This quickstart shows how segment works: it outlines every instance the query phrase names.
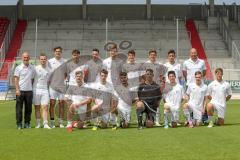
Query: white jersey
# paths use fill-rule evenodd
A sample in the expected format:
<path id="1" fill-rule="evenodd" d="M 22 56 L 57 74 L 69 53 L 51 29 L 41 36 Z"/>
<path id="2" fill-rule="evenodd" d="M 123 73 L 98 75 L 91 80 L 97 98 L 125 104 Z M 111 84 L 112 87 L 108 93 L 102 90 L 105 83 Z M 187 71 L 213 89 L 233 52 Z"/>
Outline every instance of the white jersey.
<path id="1" fill-rule="evenodd" d="M 174 71 L 176 75 L 176 82 L 179 83 L 179 77 L 182 77 L 182 69 L 181 64 L 180 64 L 176 62 L 173 64 L 172 64 L 169 62 L 168 62 L 163 65 L 167 67 L 167 71 L 165 75 L 166 79 L 166 82 L 169 82 L 168 76 L 168 72 L 170 71 Z"/>
<path id="2" fill-rule="evenodd" d="M 170 86 L 165 92 L 163 96 L 167 104 L 168 103 L 172 108 L 176 109 L 179 109 L 181 104 L 181 102 L 184 97 L 184 91 L 183 87 L 179 84 L 174 85 L 176 86 Z M 166 84 L 169 85 L 171 84 Z"/>
<path id="3" fill-rule="evenodd" d="M 84 71 L 87 70 L 88 66 L 85 64 L 81 65 L 81 63 L 75 63 L 72 61 L 70 62 L 65 66 L 67 67 L 66 70 L 67 74 L 69 78 L 69 85 L 77 85 L 76 81 L 76 77 L 75 73 L 79 71 L 81 71 L 84 77 Z"/>
<path id="4" fill-rule="evenodd" d="M 201 84 L 199 87 L 196 83 L 191 83 L 188 87 L 186 93 L 188 96 L 189 94 L 189 101 L 188 103 L 194 104 L 195 107 L 199 108 L 199 109 L 203 107 L 204 97 L 206 96 L 207 92 L 207 86 L 205 84 Z"/>
<path id="5" fill-rule="evenodd" d="M 83 88 L 86 88 L 87 85 L 84 83 L 80 86 L 73 87 L 69 87 L 65 96 L 66 98 L 67 96 L 67 98 L 72 100 L 73 104 L 78 104 L 84 100 L 85 100 L 90 97 L 87 96 L 77 92 L 75 93 L 73 92 L 77 89 L 75 88 L 78 87 L 85 89 Z M 87 105 L 88 104 L 84 105 L 81 107 L 86 107 Z"/>
<path id="6" fill-rule="evenodd" d="M 36 93 L 48 93 L 48 83 L 51 70 L 50 68 L 46 66 L 44 69 L 41 65 L 39 65 L 35 67 L 35 71 L 34 82 L 33 86 L 35 94 Z"/>
<path id="7" fill-rule="evenodd" d="M 153 79 L 155 83 L 160 84 L 160 76 L 165 76 L 165 75 L 167 71 L 167 67 L 160 63 L 156 61 L 157 62 L 152 62 L 150 60 L 146 61 L 144 64 L 143 62 L 142 69 L 146 71 L 148 69 L 152 69 L 154 74 L 154 75 Z"/>
<path id="8" fill-rule="evenodd" d="M 183 64 L 183 70 L 187 72 L 187 85 L 189 85 L 191 83 L 195 83 L 195 72 L 197 71 L 201 71 L 202 73 L 205 69 L 206 70 L 205 62 L 203 60 L 199 59 L 196 60 L 196 62 L 192 61 L 191 57 L 190 59 L 186 60 Z"/>
<path id="9" fill-rule="evenodd" d="M 32 85 L 32 79 L 34 79 L 35 71 L 35 70 L 34 66 L 30 65 L 26 66 L 22 63 L 23 64 L 18 65 L 15 70 L 14 75 L 14 76 L 19 77 L 19 86 L 20 91 L 32 91 L 33 86 Z"/>
<path id="10" fill-rule="evenodd" d="M 108 59 L 107 57 L 104 61 L 103 59 L 103 68 L 107 70 L 108 72 L 107 82 L 113 84 L 113 81 L 115 84 L 119 84 L 120 80 L 119 82 L 119 75 L 122 70 L 122 66 L 123 62 L 121 59 L 117 58 L 113 60 L 110 56 Z"/>
<path id="11" fill-rule="evenodd" d="M 66 62 L 66 60 L 62 58 L 58 60 L 54 57 L 55 58 L 52 58 L 48 60 L 49 64 L 49 66 L 52 70 L 53 71 L 59 67 L 61 65 Z"/>
<path id="12" fill-rule="evenodd" d="M 227 106 L 226 105 L 226 98 L 228 95 L 232 95 L 232 92 L 231 87 L 229 83 L 223 80 L 220 82 L 219 82 L 216 80 L 215 80 L 209 84 L 208 87 L 207 95 L 210 95 L 212 97 L 211 102 L 214 102 L 212 103 L 217 104 L 223 107 Z"/>

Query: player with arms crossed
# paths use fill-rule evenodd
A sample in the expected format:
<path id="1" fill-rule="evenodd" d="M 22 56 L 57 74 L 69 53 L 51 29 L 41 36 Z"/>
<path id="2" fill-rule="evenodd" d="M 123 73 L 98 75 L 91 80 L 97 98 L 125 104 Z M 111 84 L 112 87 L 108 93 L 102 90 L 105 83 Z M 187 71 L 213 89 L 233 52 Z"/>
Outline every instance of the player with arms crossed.
<path id="1" fill-rule="evenodd" d="M 226 109 L 226 101 L 227 101 L 231 98 L 232 92 L 231 87 L 229 83 L 223 80 L 223 69 L 221 68 L 217 68 L 215 71 L 215 75 L 216 79 L 208 85 L 208 89 L 207 94 L 210 101 L 207 105 L 207 109 L 209 125 L 207 126 L 210 128 L 214 126 L 212 119 L 212 117 L 215 110 L 217 113 L 218 118 L 216 122 L 216 124 L 221 126 L 222 125 L 224 124 L 225 113 Z"/>

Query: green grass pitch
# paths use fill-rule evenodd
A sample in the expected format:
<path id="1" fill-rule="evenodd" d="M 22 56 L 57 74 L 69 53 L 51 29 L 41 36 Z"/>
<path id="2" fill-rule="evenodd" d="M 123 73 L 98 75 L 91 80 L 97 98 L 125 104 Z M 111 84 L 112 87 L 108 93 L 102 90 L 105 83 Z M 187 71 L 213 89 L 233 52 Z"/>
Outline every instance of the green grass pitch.
<path id="1" fill-rule="evenodd" d="M 109 160 L 135 160 L 143 159 L 172 160 L 222 160 L 236 160 L 240 159 L 240 104 L 238 100 L 233 100 L 228 103 L 225 125 L 221 127 L 208 128 L 204 126 L 192 129 L 184 127 L 165 129 L 161 127 L 149 129 L 137 130 L 135 123 L 130 129 L 119 129 L 115 132 L 110 129 L 104 129 L 96 131 L 89 129 L 79 130 L 69 133 L 64 129 L 57 128 L 52 130 L 38 129 L 33 128 L 29 129 L 17 130 L 15 123 L 15 101 L 0 101 L 0 160 L 65 160 L 76 159 L 85 160 L 92 159 L 96 160 L 100 159 Z M 31 127 L 35 126 L 34 114 L 33 113 Z M 134 116 L 132 120 L 134 122 L 136 121 Z M 181 119 L 183 122 L 183 117 L 181 114 Z"/>

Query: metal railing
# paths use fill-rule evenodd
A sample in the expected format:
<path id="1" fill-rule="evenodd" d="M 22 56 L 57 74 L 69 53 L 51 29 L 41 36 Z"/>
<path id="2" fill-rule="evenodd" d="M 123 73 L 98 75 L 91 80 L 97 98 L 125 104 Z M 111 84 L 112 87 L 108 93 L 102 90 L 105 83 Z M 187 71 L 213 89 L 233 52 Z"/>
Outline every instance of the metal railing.
<path id="1" fill-rule="evenodd" d="M 224 41 L 224 42 L 226 45 L 229 52 L 229 56 L 232 56 L 232 42 L 233 40 L 230 32 L 228 26 L 227 26 L 221 13 L 219 11 L 218 18 L 218 25 L 219 33 L 222 37 Z"/>
<path id="2" fill-rule="evenodd" d="M 16 8 L 14 12 L 9 19 L 10 19 L 10 22 L 7 30 L 2 44 L 1 43 L 0 54 L 0 61 L 3 62 L 7 53 L 10 43 L 12 37 L 17 23 L 18 18 L 17 7 Z M 2 62 L 0 65 L 0 71 L 2 67 Z"/>
<path id="3" fill-rule="evenodd" d="M 232 58 L 235 63 L 236 67 L 237 65 L 240 66 L 239 64 L 240 58 L 240 53 L 239 49 L 236 44 L 234 40 L 232 43 Z M 238 68 L 240 68 L 239 66 Z"/>

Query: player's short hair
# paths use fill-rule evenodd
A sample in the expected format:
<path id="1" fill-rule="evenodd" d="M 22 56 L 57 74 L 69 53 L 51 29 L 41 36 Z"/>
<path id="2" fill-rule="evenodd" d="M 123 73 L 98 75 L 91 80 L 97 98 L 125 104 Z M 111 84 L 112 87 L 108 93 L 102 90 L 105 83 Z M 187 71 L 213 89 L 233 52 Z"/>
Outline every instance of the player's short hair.
<path id="1" fill-rule="evenodd" d="M 128 55 L 131 54 L 135 56 L 135 51 L 133 50 L 129 50 L 128 53 Z"/>
<path id="2" fill-rule="evenodd" d="M 113 43 L 110 45 L 109 44 L 108 51 L 115 49 L 117 50 L 117 44 Z"/>
<path id="3" fill-rule="evenodd" d="M 58 48 L 59 49 L 62 51 L 62 47 L 60 46 L 58 46 L 53 49 L 55 52 Z"/>
<path id="4" fill-rule="evenodd" d="M 103 73 L 104 74 L 108 74 L 108 71 L 106 69 L 102 69 L 100 72 L 100 74 Z"/>
<path id="5" fill-rule="evenodd" d="M 95 51 L 99 53 L 99 49 L 95 48 L 91 51 Z"/>
<path id="6" fill-rule="evenodd" d="M 147 71 L 145 72 L 151 72 L 153 75 L 153 70 L 149 68 L 145 70 Z"/>
<path id="7" fill-rule="evenodd" d="M 173 74 L 175 78 L 176 76 L 175 71 L 169 71 L 168 73 L 168 77 L 172 74 Z"/>
<path id="8" fill-rule="evenodd" d="M 154 49 L 152 49 L 149 51 L 149 56 L 150 54 L 150 53 L 154 53 L 157 54 L 157 51 Z"/>
<path id="9" fill-rule="evenodd" d="M 83 72 L 81 71 L 76 71 L 75 74 L 75 76 L 79 75 L 79 74 L 83 75 Z"/>
<path id="10" fill-rule="evenodd" d="M 221 68 L 216 68 L 215 70 L 215 74 L 219 72 L 221 72 L 223 75 L 223 69 Z"/>
<path id="11" fill-rule="evenodd" d="M 39 59 L 42 55 L 43 56 L 47 58 L 47 55 L 44 53 L 40 53 L 39 55 Z"/>
<path id="12" fill-rule="evenodd" d="M 196 71 L 195 74 L 195 76 L 200 74 L 201 76 L 202 74 L 202 72 L 200 71 Z"/>
<path id="13" fill-rule="evenodd" d="M 176 55 L 175 50 L 171 49 L 168 51 L 168 55 L 172 53 L 175 55 L 175 53 Z"/>
<path id="14" fill-rule="evenodd" d="M 125 72 L 120 72 L 120 76 L 127 76 L 127 73 Z"/>
<path id="15" fill-rule="evenodd" d="M 74 54 L 80 54 L 80 51 L 76 49 L 75 48 L 72 52 L 72 56 Z"/>

